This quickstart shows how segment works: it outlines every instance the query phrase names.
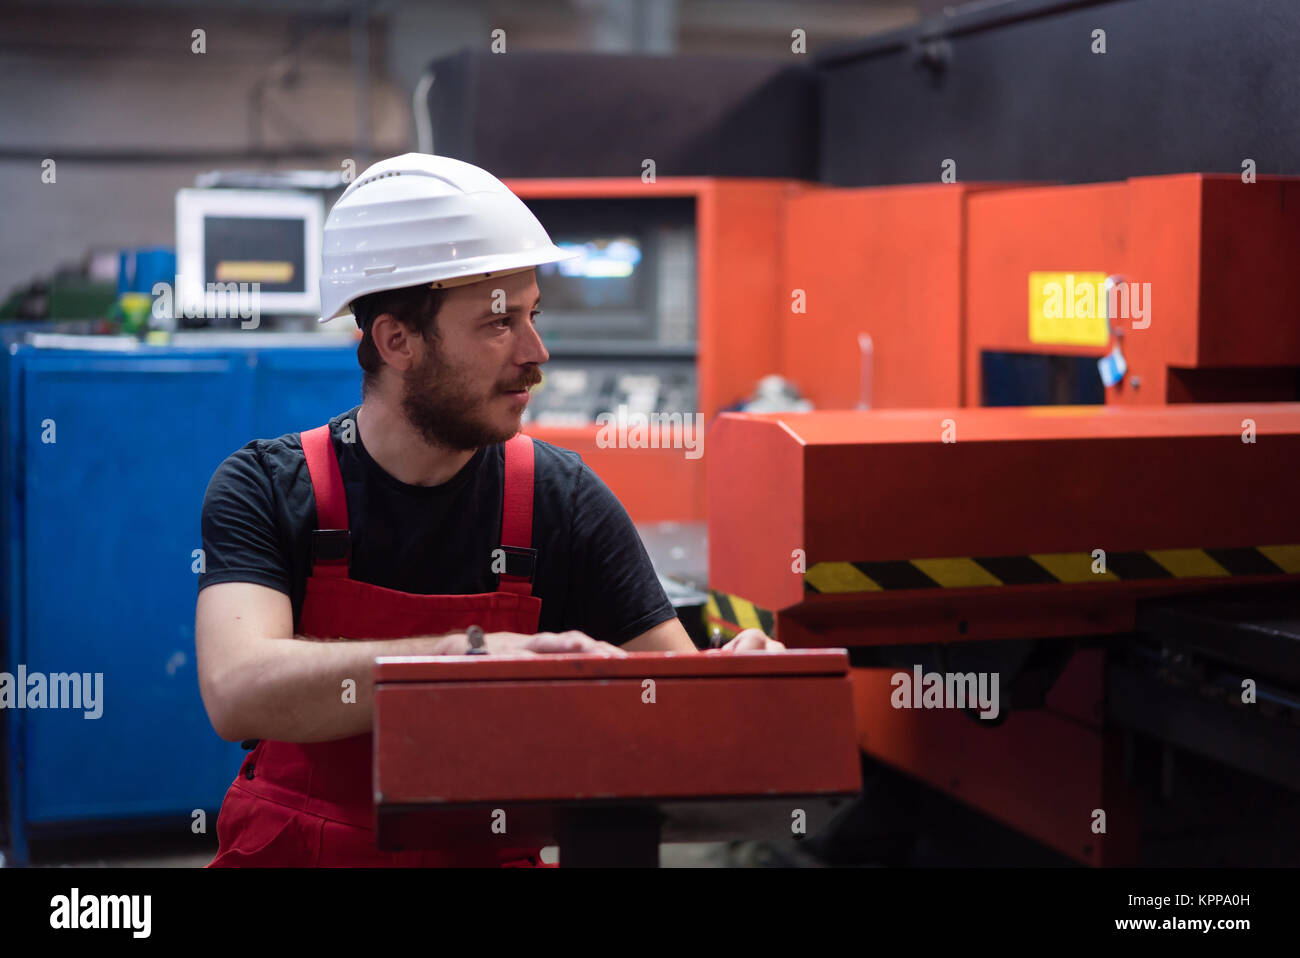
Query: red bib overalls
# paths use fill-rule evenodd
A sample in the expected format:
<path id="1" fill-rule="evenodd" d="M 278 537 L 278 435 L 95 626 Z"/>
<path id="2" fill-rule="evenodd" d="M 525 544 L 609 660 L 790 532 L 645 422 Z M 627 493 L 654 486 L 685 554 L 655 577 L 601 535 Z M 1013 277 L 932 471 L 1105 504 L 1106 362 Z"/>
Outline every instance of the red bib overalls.
<path id="1" fill-rule="evenodd" d="M 219 851 L 208 867 L 270 866 L 274 867 L 498 865 L 539 865 L 537 848 L 494 849 L 486 845 L 482 853 L 422 851 L 388 852 L 375 848 L 372 782 L 372 734 L 367 733 L 337 741 L 297 744 L 263 740 L 251 751 L 225 796 L 217 824 Z M 307 581 L 299 633 L 316 638 L 383 639 L 445 634 L 478 625 L 486 632 L 536 633 L 542 600 L 532 595 L 529 577 L 502 574 L 497 592 L 468 595 L 422 595 L 405 593 L 349 579 L 347 551 L 348 510 L 342 478 L 327 424 L 300 434 L 315 497 L 318 527 L 312 542 L 331 543 L 335 548 L 321 547 Z M 533 476 L 533 441 L 521 433 L 506 443 L 501 543 L 507 553 L 531 551 Z"/>

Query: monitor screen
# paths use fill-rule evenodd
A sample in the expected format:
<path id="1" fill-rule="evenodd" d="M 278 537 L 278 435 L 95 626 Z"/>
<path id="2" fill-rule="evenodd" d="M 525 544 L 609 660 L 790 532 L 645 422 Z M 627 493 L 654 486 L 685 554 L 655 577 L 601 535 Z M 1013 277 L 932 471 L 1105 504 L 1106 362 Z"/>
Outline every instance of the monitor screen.
<path id="1" fill-rule="evenodd" d="M 579 350 L 601 344 L 627 346 L 636 343 L 687 347 L 694 343 L 695 271 L 695 211 L 692 197 L 629 198 L 625 197 L 593 198 L 538 198 L 527 202 L 556 245 L 578 256 L 536 268 L 542 311 L 536 326 L 548 345 Z"/>
<path id="2" fill-rule="evenodd" d="M 242 308 L 256 292 L 255 301 L 260 315 L 318 315 L 322 233 L 324 217 L 323 199 L 317 194 L 279 190 L 179 189 L 176 199 L 177 278 L 176 304 L 184 307 L 186 318 L 201 321 L 212 317 L 192 316 L 194 304 L 216 305 L 218 314 L 230 315 L 229 305 L 237 299 Z M 238 294 L 221 292 L 237 289 Z"/>
<path id="3" fill-rule="evenodd" d="M 204 276 L 217 283 L 240 282 L 259 282 L 262 292 L 306 292 L 305 250 L 306 240 L 302 218 L 257 218 L 208 215 L 203 218 L 204 254 Z"/>
<path id="4" fill-rule="evenodd" d="M 598 237 L 554 237 L 555 245 L 578 256 L 568 260 L 543 265 L 538 268 L 539 282 L 544 284 L 545 292 L 544 308 L 560 311 L 577 311 L 611 309 L 628 310 L 643 307 L 642 244 L 638 238 L 628 235 Z"/>

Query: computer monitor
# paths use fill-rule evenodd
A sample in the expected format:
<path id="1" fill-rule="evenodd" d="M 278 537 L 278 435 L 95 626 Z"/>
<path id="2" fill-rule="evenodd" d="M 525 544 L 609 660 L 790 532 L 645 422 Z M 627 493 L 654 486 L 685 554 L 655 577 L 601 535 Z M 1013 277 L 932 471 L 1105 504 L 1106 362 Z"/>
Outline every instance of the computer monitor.
<path id="1" fill-rule="evenodd" d="M 185 305 L 212 301 L 211 283 L 222 296 L 234 287 L 242 298 L 257 284 L 258 308 L 262 315 L 320 315 L 319 286 L 324 205 L 318 194 L 274 190 L 182 189 L 176 195 L 177 286 L 175 316 L 182 317 Z M 233 314 L 233 310 L 219 310 L 219 315 Z"/>
<path id="2" fill-rule="evenodd" d="M 693 345 L 695 337 L 695 227 L 693 202 L 687 198 L 672 197 L 655 199 L 547 199 L 527 201 L 557 246 L 580 254 L 576 257 L 537 267 L 537 281 L 543 298 L 538 327 L 547 343 L 561 347 L 570 342 L 638 343 L 650 347 L 667 344 Z"/>
<path id="3" fill-rule="evenodd" d="M 558 308 L 631 309 L 641 304 L 640 288 L 643 274 L 640 268 L 643 259 L 641 239 L 637 236 L 625 234 L 595 237 L 573 238 L 556 237 L 555 242 L 562 249 L 577 254 L 574 258 L 543 266 L 543 274 L 554 274 L 554 278 L 548 281 L 548 291 Z"/>
<path id="4" fill-rule="evenodd" d="M 525 417 L 540 426 L 588 425 L 624 407 L 631 413 L 689 413 L 697 409 L 696 368 L 696 240 L 694 199 L 687 197 L 548 199 L 526 200 L 557 245 L 580 255 L 536 268 L 542 311 L 536 326 L 551 356 Z"/>

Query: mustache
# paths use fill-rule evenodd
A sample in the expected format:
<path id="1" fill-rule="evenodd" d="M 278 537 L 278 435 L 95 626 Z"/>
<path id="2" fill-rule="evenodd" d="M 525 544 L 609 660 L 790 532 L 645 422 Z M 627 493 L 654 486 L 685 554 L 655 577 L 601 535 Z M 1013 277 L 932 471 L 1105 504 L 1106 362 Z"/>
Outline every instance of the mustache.
<path id="1" fill-rule="evenodd" d="M 542 381 L 543 376 L 539 368 L 532 367 L 523 378 L 513 384 L 502 387 L 503 392 L 519 391 L 529 389 L 537 385 Z"/>

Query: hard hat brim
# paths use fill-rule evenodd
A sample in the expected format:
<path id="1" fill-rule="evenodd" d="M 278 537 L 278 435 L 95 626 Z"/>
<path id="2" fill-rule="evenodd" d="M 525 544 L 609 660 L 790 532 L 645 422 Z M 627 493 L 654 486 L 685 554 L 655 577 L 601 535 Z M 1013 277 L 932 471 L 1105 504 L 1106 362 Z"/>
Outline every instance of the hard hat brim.
<path id="1" fill-rule="evenodd" d="M 482 282 L 495 278 L 525 271 L 538 266 L 570 259 L 580 255 L 577 251 L 567 250 L 552 246 L 550 251 L 534 250 L 511 257 L 494 256 L 485 258 L 494 268 L 488 270 L 476 269 L 474 261 L 468 260 L 456 272 L 449 275 L 445 268 L 433 271 L 438 275 L 430 275 L 428 271 L 412 270 L 404 277 L 397 271 L 387 272 L 378 277 L 374 288 L 359 292 L 328 315 L 322 314 L 317 323 L 324 323 L 351 313 L 351 301 L 372 293 L 424 285 L 439 288 L 450 288 Z M 521 261 L 517 266 L 511 260 Z"/>

